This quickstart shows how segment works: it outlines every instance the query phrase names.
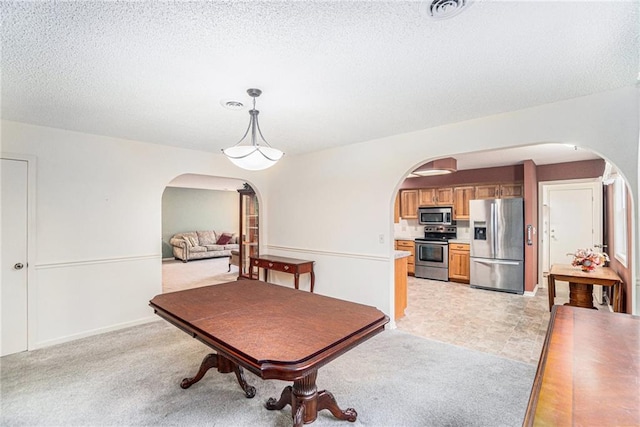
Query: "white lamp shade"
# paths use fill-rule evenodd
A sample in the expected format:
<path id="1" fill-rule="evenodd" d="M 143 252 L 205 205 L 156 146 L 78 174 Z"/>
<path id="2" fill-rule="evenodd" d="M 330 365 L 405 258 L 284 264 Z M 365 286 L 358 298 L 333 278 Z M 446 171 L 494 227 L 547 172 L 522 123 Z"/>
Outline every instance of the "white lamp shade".
<path id="1" fill-rule="evenodd" d="M 272 166 L 283 157 L 284 153 L 277 149 L 270 147 L 252 145 L 250 146 L 235 146 L 222 150 L 232 163 L 241 168 L 248 170 L 261 170 L 266 169 Z"/>

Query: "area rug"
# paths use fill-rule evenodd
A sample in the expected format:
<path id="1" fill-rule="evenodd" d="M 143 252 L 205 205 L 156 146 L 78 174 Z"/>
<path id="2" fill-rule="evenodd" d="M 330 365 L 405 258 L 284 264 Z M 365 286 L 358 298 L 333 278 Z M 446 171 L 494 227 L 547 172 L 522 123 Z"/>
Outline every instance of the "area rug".
<path id="1" fill-rule="evenodd" d="M 209 371 L 200 382 L 185 390 L 178 386 L 183 377 L 194 376 L 203 357 L 210 351 L 208 347 L 161 320 L 155 322 L 30 352 L 21 353 L 0 358 L 1 407 L 0 426 L 135 426 L 157 425 L 204 426 L 292 426 L 290 406 L 278 412 L 265 410 L 264 403 L 269 397 L 278 397 L 286 382 L 271 380 L 266 381 L 247 372 L 248 382 L 257 388 L 254 399 L 247 399 L 239 388 L 234 375 Z M 359 414 L 355 424 L 337 420 L 327 411 L 321 411 L 313 426 L 521 426 L 535 372 L 534 366 L 392 330 L 379 334 L 320 369 L 317 382 L 319 389 L 331 390 L 341 408 L 354 407 Z"/>

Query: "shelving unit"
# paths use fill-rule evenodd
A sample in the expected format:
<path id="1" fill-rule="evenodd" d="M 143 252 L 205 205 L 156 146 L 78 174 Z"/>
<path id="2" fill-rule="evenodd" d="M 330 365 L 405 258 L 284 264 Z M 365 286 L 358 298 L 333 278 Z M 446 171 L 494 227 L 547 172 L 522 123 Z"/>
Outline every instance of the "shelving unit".
<path id="1" fill-rule="evenodd" d="M 257 197 L 252 187 L 245 182 L 243 189 L 238 190 L 239 194 L 240 229 L 239 262 L 239 278 L 258 278 L 253 274 L 250 262 L 250 257 L 257 257 L 259 254 L 259 209 Z"/>

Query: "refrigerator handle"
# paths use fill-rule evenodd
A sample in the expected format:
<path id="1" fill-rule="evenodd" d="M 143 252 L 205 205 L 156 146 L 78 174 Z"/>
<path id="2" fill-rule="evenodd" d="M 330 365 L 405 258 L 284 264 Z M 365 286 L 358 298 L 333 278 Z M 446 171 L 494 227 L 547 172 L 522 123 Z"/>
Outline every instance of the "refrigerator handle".
<path id="1" fill-rule="evenodd" d="M 489 259 L 482 259 L 472 258 L 471 261 L 476 263 L 485 264 L 509 265 L 519 265 L 523 262 L 521 261 L 501 260 Z"/>
<path id="2" fill-rule="evenodd" d="M 491 244 L 492 256 L 496 257 L 497 251 L 497 245 L 496 241 L 497 229 L 496 230 L 497 222 L 496 217 L 497 213 L 495 204 L 493 201 L 491 204 L 490 212 L 491 230 L 492 234 L 491 235 Z"/>

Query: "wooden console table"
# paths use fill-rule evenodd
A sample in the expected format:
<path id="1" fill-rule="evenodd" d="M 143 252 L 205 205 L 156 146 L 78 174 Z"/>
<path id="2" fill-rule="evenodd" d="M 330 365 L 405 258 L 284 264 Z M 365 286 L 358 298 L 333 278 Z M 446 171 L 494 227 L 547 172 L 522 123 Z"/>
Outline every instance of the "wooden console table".
<path id="1" fill-rule="evenodd" d="M 268 271 L 271 270 L 293 274 L 295 289 L 299 289 L 299 274 L 310 273 L 310 293 L 314 291 L 315 274 L 314 273 L 314 261 L 311 261 L 272 255 L 262 255 L 257 257 L 251 257 L 250 262 L 251 268 L 255 267 L 264 269 L 264 281 L 267 282 Z"/>
<path id="2" fill-rule="evenodd" d="M 583 272 L 580 268 L 569 265 L 557 264 L 553 264 L 548 275 L 549 301 L 549 310 L 553 307 L 556 295 L 555 282 L 557 280 L 569 282 L 570 292 L 570 302 L 564 305 L 568 305 L 585 308 L 595 308 L 593 304 L 593 285 L 613 286 L 613 308 L 615 312 L 622 312 L 621 283 L 621 279 L 614 270 L 609 267 L 599 267 L 590 272 Z"/>
<path id="3" fill-rule="evenodd" d="M 376 308 L 254 280 L 241 279 L 237 281 L 157 295 L 149 302 L 156 314 L 216 351 L 205 356 L 195 377 L 182 380 L 180 387 L 187 388 L 199 381 L 209 369 L 215 368 L 222 373 L 234 372 L 246 397 L 253 398 L 256 390 L 246 382 L 243 367 L 263 379 L 276 379 L 293 382 L 293 386 L 286 386 L 278 399 L 270 398 L 265 405 L 268 410 L 279 410 L 291 404 L 294 427 L 300 427 L 314 421 L 319 410 L 328 409 L 337 419 L 355 421 L 358 413 L 352 408 L 340 409 L 333 395 L 327 390 L 318 391 L 316 384 L 318 369 L 383 330 L 389 318 Z M 214 413 L 215 406 L 208 405 Z"/>
<path id="4" fill-rule="evenodd" d="M 554 306 L 528 404 L 523 426 L 640 426 L 640 396 L 637 389 L 640 379 L 640 317 L 625 314 L 583 309 L 565 306 Z"/>

